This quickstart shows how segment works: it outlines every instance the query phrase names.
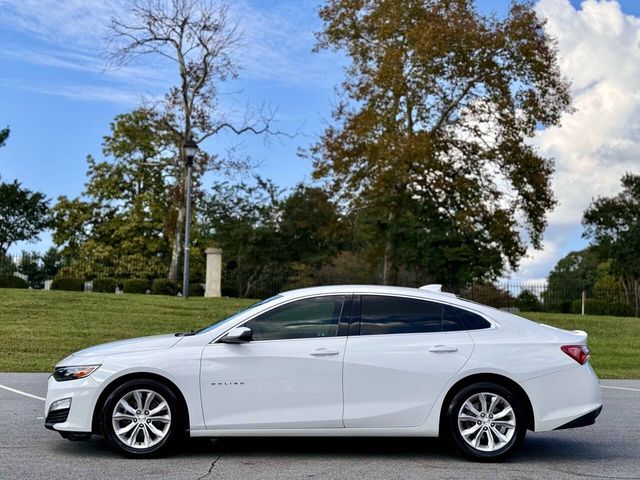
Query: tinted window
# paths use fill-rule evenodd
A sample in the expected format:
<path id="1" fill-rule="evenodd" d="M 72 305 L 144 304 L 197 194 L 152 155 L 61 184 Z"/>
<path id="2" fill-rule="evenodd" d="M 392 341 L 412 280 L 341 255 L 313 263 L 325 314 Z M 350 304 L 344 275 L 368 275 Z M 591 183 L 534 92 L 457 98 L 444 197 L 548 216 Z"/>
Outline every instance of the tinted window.
<path id="1" fill-rule="evenodd" d="M 462 309 L 446 305 L 443 310 L 443 331 L 470 330 L 489 328 L 491 325 L 488 321 L 481 316 L 472 312 Z"/>
<path id="2" fill-rule="evenodd" d="M 253 331 L 253 340 L 259 341 L 264 340 L 272 340 L 329 337 L 336 336 L 343 305 L 345 300 L 345 296 L 326 296 L 295 301 L 276 308 L 251 320 L 244 325 Z"/>
<path id="3" fill-rule="evenodd" d="M 408 298 L 385 296 L 363 296 L 361 306 L 361 324 L 360 335 L 416 333 L 437 332 L 441 331 L 442 325 L 442 306 L 438 303 Z"/>

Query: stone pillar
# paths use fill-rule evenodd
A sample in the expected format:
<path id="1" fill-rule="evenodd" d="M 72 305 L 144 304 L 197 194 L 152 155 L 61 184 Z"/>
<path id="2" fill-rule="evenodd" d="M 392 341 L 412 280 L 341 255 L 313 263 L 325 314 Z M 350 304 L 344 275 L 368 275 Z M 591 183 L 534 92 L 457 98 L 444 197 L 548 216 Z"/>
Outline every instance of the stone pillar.
<path id="1" fill-rule="evenodd" d="M 207 248 L 205 252 L 206 254 L 206 274 L 205 297 L 221 297 L 221 287 L 222 265 L 222 250 L 218 248 Z"/>

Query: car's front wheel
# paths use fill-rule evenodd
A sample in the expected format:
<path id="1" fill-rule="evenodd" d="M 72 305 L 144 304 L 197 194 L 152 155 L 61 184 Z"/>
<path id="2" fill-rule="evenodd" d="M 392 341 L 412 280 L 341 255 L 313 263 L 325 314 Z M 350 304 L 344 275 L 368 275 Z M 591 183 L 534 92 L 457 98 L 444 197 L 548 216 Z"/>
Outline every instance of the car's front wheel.
<path id="1" fill-rule="evenodd" d="M 174 392 L 163 384 L 154 380 L 137 379 L 126 382 L 115 389 L 109 396 L 102 409 L 102 429 L 109 444 L 120 453 L 126 456 L 140 458 L 162 455 L 169 450 L 178 434 L 180 422 L 177 406 L 177 400 Z"/>
<path id="2" fill-rule="evenodd" d="M 470 385 L 464 388 L 454 396 L 447 411 L 448 435 L 453 445 L 458 452 L 471 459 L 479 461 L 500 461 L 512 454 L 523 441 L 526 433 L 526 423 L 522 403 L 516 394 L 509 389 L 497 384 L 489 382 L 483 382 Z"/>

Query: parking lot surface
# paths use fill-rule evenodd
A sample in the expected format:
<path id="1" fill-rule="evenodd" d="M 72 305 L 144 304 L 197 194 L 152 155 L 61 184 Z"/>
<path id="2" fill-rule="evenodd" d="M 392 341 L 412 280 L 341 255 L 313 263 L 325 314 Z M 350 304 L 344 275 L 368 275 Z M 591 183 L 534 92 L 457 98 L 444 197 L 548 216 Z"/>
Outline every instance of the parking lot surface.
<path id="1" fill-rule="evenodd" d="M 143 461 L 124 459 L 111 451 L 99 436 L 87 442 L 73 442 L 63 439 L 56 433 L 43 429 L 43 400 L 0 388 L 0 479 L 109 479 L 132 478 L 159 479 L 359 479 L 424 479 L 428 478 L 521 479 L 570 479 L 585 478 L 640 479 L 640 380 L 603 381 L 604 410 L 594 426 L 546 433 L 528 433 L 522 450 L 507 462 L 500 464 L 484 464 L 470 463 L 452 453 L 446 445 L 435 439 L 351 438 L 278 438 L 191 440 L 178 452 L 167 458 Z M 47 374 L 28 373 L 0 373 L 0 385 L 39 397 L 45 397 Z"/>

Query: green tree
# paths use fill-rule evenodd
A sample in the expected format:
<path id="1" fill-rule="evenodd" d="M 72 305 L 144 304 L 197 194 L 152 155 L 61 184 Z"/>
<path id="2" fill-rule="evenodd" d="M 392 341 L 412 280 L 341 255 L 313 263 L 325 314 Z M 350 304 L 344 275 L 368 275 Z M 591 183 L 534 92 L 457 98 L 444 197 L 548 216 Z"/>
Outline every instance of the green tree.
<path id="1" fill-rule="evenodd" d="M 619 194 L 611 197 L 602 197 L 592 202 L 583 215 L 583 224 L 585 228 L 584 237 L 590 238 L 602 256 L 610 260 L 611 272 L 619 276 L 623 288 L 628 301 L 633 307 L 637 317 L 640 313 L 640 257 L 638 253 L 640 249 L 640 175 L 627 174 L 622 177 L 621 183 L 623 188 Z"/>
<path id="2" fill-rule="evenodd" d="M 336 206 L 331 200 L 327 192 L 319 188 L 300 184 L 282 201 L 279 228 L 282 237 L 281 244 L 286 246 L 290 261 L 299 263 L 312 267 L 317 267 L 325 264 L 340 251 L 344 248 L 346 240 L 342 230 L 342 220 Z"/>
<path id="3" fill-rule="evenodd" d="M 524 289 L 517 297 L 517 305 L 521 311 L 532 312 L 542 311 L 542 304 L 539 299 L 534 293 L 527 289 Z"/>
<path id="4" fill-rule="evenodd" d="M 567 314 L 570 310 L 572 301 L 581 298 L 582 291 L 591 296 L 594 287 L 603 271 L 598 267 L 603 263 L 595 248 L 590 247 L 579 251 L 571 252 L 557 262 L 549 275 L 547 288 L 543 296 L 547 308 L 551 310 L 559 310 Z"/>
<path id="5" fill-rule="evenodd" d="M 236 294 L 243 296 L 257 296 L 292 285 L 301 280 L 308 282 L 317 274 L 322 266 L 328 264 L 346 243 L 343 227 L 343 220 L 327 193 L 320 189 L 300 184 L 286 195 L 270 181 L 257 177 L 252 184 L 242 183 L 237 184 L 219 183 L 214 184 L 212 194 L 207 197 L 199 219 L 201 232 L 209 232 L 211 242 L 223 248 L 228 287 L 232 283 Z"/>
<path id="6" fill-rule="evenodd" d="M 413 261 L 433 278 L 449 284 L 470 278 L 497 278 L 507 267 L 516 268 L 529 242 L 538 249 L 546 223 L 546 212 L 555 204 L 550 184 L 553 162 L 541 156 L 529 140 L 538 128 L 556 125 L 570 106 L 569 85 L 559 72 L 556 48 L 530 2 L 514 0 L 505 18 L 478 13 L 471 0 L 329 0 L 319 12 L 325 27 L 318 37 L 318 49 L 342 50 L 351 60 L 342 87 L 342 98 L 333 115 L 335 122 L 312 149 L 315 179 L 326 178 L 341 201 L 351 210 L 370 211 L 369 217 L 376 217 L 375 234 L 369 238 L 384 257 L 384 282 L 394 284 L 401 266 L 412 266 Z M 447 266 L 462 253 L 466 257 L 450 273 Z M 437 249 L 453 237 L 452 247 L 441 253 Z M 468 271 L 469 265 L 483 265 L 479 271 Z M 434 267 L 432 259 L 445 259 Z M 427 250 L 417 251 L 417 241 Z"/>
<path id="7" fill-rule="evenodd" d="M 23 241 L 33 242 L 38 240 L 38 234 L 50 226 L 50 222 L 48 200 L 43 193 L 34 192 L 24 187 L 15 179 L 12 183 L 0 182 L 0 257 L 6 255 L 8 248 L 16 242 Z"/>
<path id="8" fill-rule="evenodd" d="M 3 129 L 0 129 L 0 147 L 4 146 L 9 136 L 10 132 L 9 127 L 7 127 Z"/>
<path id="9" fill-rule="evenodd" d="M 73 199 L 61 196 L 54 208 L 54 241 L 61 249 L 63 256 L 74 260 L 65 268 L 98 275 L 145 277 L 166 274 L 170 252 L 170 238 L 173 226 L 171 217 L 167 217 L 178 175 L 172 159 L 176 154 L 174 139 L 164 129 L 164 120 L 151 110 L 139 109 L 117 116 L 111 126 L 111 132 L 103 140 L 103 154 L 109 160 L 97 161 L 91 156 L 87 156 L 88 170 L 86 188 L 81 197 Z"/>
<path id="10" fill-rule="evenodd" d="M 178 78 L 177 84 L 171 87 L 159 109 L 166 120 L 166 126 L 173 135 L 177 152 L 173 162 L 179 173 L 177 187 L 167 211 L 172 224 L 171 255 L 168 278 L 176 281 L 183 247 L 183 231 L 186 213 L 185 191 L 186 163 L 182 147 L 191 137 L 199 144 L 205 140 L 222 132 L 264 134 L 272 133 L 269 124 L 273 116 L 264 109 L 248 113 L 240 123 L 229 120 L 220 106 L 218 99 L 220 85 L 229 79 L 236 78 L 238 69 L 235 57 L 242 42 L 242 33 L 228 12 L 228 4 L 211 0 L 174 0 L 163 2 L 143 0 L 127 0 L 128 14 L 111 19 L 111 36 L 109 46 L 111 65 L 120 66 L 140 57 L 149 55 L 161 60 L 171 60 L 170 67 L 175 68 Z M 245 159 L 224 159 L 202 152 L 195 174 L 197 180 L 204 169 L 227 171 L 248 166 Z"/>
<path id="11" fill-rule="evenodd" d="M 235 295 L 242 296 L 260 296 L 262 288 L 278 289 L 286 277 L 288 268 L 288 250 L 281 241 L 278 223 L 282 191 L 269 181 L 257 178 L 255 184 L 218 182 L 214 183 L 211 194 L 204 201 L 200 216 L 200 229 L 208 235 L 211 241 L 221 248 L 224 253 L 227 288 L 232 288 Z"/>

